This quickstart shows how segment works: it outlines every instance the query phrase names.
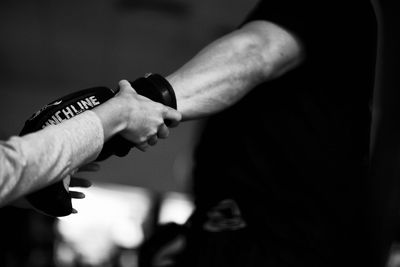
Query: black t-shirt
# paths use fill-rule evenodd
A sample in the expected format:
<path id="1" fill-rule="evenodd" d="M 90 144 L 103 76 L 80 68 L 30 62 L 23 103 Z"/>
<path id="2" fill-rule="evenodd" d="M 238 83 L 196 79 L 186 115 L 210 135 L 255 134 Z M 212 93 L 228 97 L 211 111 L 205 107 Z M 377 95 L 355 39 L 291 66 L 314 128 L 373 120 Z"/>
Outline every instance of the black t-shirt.
<path id="1" fill-rule="evenodd" d="M 331 1 L 272 0 L 261 1 L 245 21 L 264 20 L 274 22 L 296 35 L 304 45 L 307 57 L 303 64 L 279 78 L 256 87 L 236 105 L 208 120 L 195 153 L 194 192 L 199 210 L 205 210 L 222 199 L 231 198 L 236 200 L 248 225 L 256 232 L 255 238 L 288 266 L 328 266 L 349 257 L 357 257 L 362 249 L 367 254 L 371 248 L 368 242 L 369 226 L 364 222 L 368 221 L 369 190 L 366 177 L 370 131 L 370 108 L 374 79 L 376 48 L 376 19 L 370 2 L 365 0 L 349 0 Z"/>

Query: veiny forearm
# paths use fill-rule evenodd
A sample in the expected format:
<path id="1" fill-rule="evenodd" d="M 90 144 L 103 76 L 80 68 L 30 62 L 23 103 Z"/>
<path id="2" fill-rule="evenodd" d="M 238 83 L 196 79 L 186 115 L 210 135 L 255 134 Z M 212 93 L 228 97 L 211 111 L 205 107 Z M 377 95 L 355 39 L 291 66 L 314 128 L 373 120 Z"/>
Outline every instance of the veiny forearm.
<path id="1" fill-rule="evenodd" d="M 248 24 L 241 28 L 215 41 L 206 47 L 193 58 L 179 69 L 167 77 L 174 89 L 177 97 L 178 109 L 183 114 L 183 120 L 196 119 L 216 113 L 232 105 L 240 99 L 256 85 L 262 82 L 278 77 L 298 64 L 302 58 L 301 47 L 297 40 L 286 31 L 275 25 L 264 21 L 257 21 Z"/>

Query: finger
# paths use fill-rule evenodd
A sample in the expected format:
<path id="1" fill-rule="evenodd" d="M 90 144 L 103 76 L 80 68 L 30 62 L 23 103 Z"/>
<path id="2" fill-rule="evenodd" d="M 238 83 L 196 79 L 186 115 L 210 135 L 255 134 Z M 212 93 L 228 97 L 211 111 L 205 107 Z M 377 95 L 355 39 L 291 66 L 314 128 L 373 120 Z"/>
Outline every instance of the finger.
<path id="1" fill-rule="evenodd" d="M 75 209 L 73 207 L 71 213 L 73 214 L 77 214 L 79 212 Z"/>
<path id="2" fill-rule="evenodd" d="M 168 127 L 174 127 L 178 126 L 180 121 L 181 121 L 182 117 L 181 113 L 174 109 L 169 107 L 166 107 L 164 114 L 164 119 L 168 125 Z"/>
<path id="3" fill-rule="evenodd" d="M 85 194 L 81 192 L 74 191 L 70 191 L 70 194 L 71 198 L 80 199 L 81 199 L 85 198 Z"/>
<path id="4" fill-rule="evenodd" d="M 158 136 L 156 134 L 152 136 L 147 140 L 147 143 L 151 146 L 155 146 L 153 145 L 157 144 L 158 140 Z"/>
<path id="5" fill-rule="evenodd" d="M 143 152 L 146 152 L 149 147 L 149 143 L 148 145 L 147 141 L 140 144 L 137 144 L 136 147 Z"/>
<path id="6" fill-rule="evenodd" d="M 91 186 L 92 185 L 91 181 L 87 180 L 87 179 L 75 177 L 71 177 L 69 185 L 69 187 L 80 187 L 87 188 Z"/>
<path id="7" fill-rule="evenodd" d="M 69 188 L 71 180 L 71 176 L 69 175 L 67 175 L 62 181 L 64 188 L 66 191 L 69 191 Z"/>
<path id="8" fill-rule="evenodd" d="M 134 90 L 132 91 L 136 92 L 129 82 L 126 80 L 120 80 L 118 84 L 120 89 L 123 90 Z"/>
<path id="9" fill-rule="evenodd" d="M 168 127 L 164 124 L 162 124 L 159 128 L 157 134 L 158 137 L 164 139 L 168 137 L 169 135 L 169 131 Z"/>
<path id="10" fill-rule="evenodd" d="M 78 172 L 92 172 L 100 170 L 100 165 L 97 163 L 93 163 L 95 162 L 91 163 L 90 163 L 83 166 L 78 169 Z"/>
<path id="11" fill-rule="evenodd" d="M 75 174 L 77 172 L 78 172 L 79 169 L 77 168 L 73 169 L 69 174 L 71 176 Z"/>

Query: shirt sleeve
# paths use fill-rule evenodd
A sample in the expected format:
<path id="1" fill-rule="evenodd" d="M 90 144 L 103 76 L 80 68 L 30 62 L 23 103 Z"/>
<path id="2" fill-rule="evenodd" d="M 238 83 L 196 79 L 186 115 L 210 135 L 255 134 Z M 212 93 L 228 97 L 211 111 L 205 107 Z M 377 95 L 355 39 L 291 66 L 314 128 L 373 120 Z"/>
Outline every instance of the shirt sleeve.
<path id="1" fill-rule="evenodd" d="M 6 141 L 0 141 L 0 207 L 5 204 L 39 188 L 62 179 L 78 167 L 95 159 L 100 152 L 104 141 L 104 135 L 101 122 L 97 115 L 92 111 L 87 111 L 58 125 L 50 126 L 42 130 L 20 137 L 15 136 Z"/>

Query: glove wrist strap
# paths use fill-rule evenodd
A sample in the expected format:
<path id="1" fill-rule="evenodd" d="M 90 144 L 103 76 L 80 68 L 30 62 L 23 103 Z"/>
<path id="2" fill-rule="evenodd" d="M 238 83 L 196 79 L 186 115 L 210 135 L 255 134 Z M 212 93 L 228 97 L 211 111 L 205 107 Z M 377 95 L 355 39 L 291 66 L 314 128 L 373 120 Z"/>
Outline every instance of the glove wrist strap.
<path id="1" fill-rule="evenodd" d="M 175 109 L 177 108 L 177 103 L 175 93 L 170 83 L 162 75 L 149 73 L 144 76 L 133 81 L 131 84 L 138 94 L 145 96 L 154 101 L 158 102 Z"/>

